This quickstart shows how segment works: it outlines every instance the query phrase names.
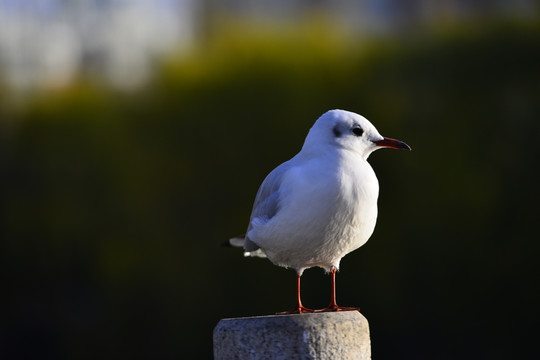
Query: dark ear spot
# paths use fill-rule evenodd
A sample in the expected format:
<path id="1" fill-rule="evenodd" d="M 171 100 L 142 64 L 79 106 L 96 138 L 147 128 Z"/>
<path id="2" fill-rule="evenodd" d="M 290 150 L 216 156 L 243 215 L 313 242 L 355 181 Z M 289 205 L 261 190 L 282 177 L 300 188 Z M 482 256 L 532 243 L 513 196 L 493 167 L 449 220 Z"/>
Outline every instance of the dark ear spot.
<path id="1" fill-rule="evenodd" d="M 341 132 L 338 128 L 338 125 L 335 125 L 332 130 L 334 135 L 338 138 L 339 137 L 343 134 Z"/>

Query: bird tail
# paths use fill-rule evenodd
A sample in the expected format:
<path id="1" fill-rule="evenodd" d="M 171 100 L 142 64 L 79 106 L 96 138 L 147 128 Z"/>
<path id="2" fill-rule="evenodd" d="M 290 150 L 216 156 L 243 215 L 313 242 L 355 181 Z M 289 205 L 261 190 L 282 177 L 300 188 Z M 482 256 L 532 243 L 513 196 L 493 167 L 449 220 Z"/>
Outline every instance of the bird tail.
<path id="1" fill-rule="evenodd" d="M 239 247 L 244 248 L 244 256 L 267 257 L 261 248 L 244 235 L 245 236 L 241 236 L 232 238 L 228 240 L 228 245 L 234 247 Z"/>
<path id="2" fill-rule="evenodd" d="M 234 247 L 244 247 L 245 237 L 246 236 L 243 236 L 239 237 L 234 237 L 228 240 L 228 245 Z"/>

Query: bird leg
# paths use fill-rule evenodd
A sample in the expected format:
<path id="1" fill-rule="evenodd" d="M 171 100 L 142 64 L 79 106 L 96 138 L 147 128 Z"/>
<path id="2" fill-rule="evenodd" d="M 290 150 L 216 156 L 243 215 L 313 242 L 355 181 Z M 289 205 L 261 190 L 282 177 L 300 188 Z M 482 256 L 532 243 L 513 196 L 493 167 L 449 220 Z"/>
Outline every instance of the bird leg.
<path id="1" fill-rule="evenodd" d="M 332 266 L 330 271 L 331 277 L 331 300 L 329 306 L 323 309 L 317 310 L 315 311 L 318 312 L 325 312 L 348 311 L 353 311 L 355 310 L 359 311 L 359 308 L 353 307 L 341 307 L 337 305 L 336 300 L 336 295 L 335 276 L 337 271 L 336 267 Z"/>
<path id="2" fill-rule="evenodd" d="M 297 279 L 297 283 L 296 285 L 297 289 L 297 293 L 296 306 L 295 308 L 289 311 L 275 313 L 278 315 L 292 314 L 296 314 L 309 313 L 314 312 L 314 310 L 307 308 L 302 305 L 300 291 L 300 280 L 301 276 L 298 272 L 296 275 Z"/>

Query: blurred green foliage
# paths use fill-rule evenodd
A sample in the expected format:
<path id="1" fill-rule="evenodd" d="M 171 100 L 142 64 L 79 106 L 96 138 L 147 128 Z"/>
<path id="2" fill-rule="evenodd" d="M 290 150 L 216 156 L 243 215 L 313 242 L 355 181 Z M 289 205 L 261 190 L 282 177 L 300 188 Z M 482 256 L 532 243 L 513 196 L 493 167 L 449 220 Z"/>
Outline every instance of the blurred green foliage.
<path id="1" fill-rule="evenodd" d="M 296 154 L 314 120 L 328 109 L 341 108 L 364 114 L 385 135 L 406 141 L 414 148 L 412 152 L 379 151 L 370 157 L 381 184 L 379 221 L 373 238 L 361 249 L 344 258 L 338 280 L 338 298 L 343 305 L 360 306 L 371 323 L 373 354 L 378 359 L 528 358 L 536 341 L 532 334 L 538 319 L 537 223 L 540 96 L 540 27 L 506 24 L 359 42 L 320 32 L 283 38 L 224 35 L 189 59 L 169 59 L 160 65 L 153 82 L 138 92 L 125 94 L 82 80 L 63 91 L 37 96 L 23 108 L 15 109 L 2 100 L 3 196 L 2 284 L 8 300 L 0 349 L 3 358 L 80 359 L 111 358 L 211 358 L 212 330 L 219 318 L 268 314 L 289 308 L 294 303 L 294 275 L 261 259 L 244 259 L 239 250 L 219 247 L 224 240 L 244 232 L 254 196 L 262 179 L 272 168 Z M 329 278 L 320 270 L 308 270 L 304 276 L 304 302 L 311 307 L 324 307 L 329 299 Z"/>

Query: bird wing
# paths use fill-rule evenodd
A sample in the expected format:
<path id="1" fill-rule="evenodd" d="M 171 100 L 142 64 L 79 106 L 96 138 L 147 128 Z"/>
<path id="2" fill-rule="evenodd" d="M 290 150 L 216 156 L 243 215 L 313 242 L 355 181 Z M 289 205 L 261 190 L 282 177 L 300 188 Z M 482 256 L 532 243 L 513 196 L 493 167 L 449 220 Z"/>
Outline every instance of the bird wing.
<path id="1" fill-rule="evenodd" d="M 280 188 L 284 174 L 290 169 L 291 165 L 290 161 L 288 161 L 275 168 L 272 172 L 269 173 L 259 188 L 254 203 L 247 232 L 244 243 L 244 248 L 246 252 L 256 252 L 260 247 L 250 239 L 247 235 L 253 227 L 253 221 L 257 221 L 259 223 L 263 223 L 267 222 L 275 216 L 280 211 Z"/>

